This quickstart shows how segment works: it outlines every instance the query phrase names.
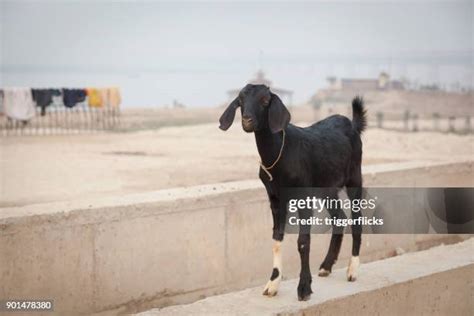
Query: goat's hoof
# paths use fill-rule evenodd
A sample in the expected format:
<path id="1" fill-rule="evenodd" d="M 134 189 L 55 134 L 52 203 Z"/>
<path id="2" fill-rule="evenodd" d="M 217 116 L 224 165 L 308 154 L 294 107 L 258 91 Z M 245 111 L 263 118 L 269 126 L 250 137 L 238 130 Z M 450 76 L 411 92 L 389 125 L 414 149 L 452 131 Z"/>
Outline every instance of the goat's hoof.
<path id="1" fill-rule="evenodd" d="M 265 289 L 263 293 L 261 293 L 265 296 L 271 297 L 276 296 L 276 294 L 279 292 L 275 291 L 274 292 L 267 290 L 269 289 Z"/>
<path id="2" fill-rule="evenodd" d="M 359 257 L 353 256 L 350 261 L 347 271 L 347 281 L 352 282 L 356 281 L 358 272 L 359 265 L 360 265 L 359 261 Z"/>
<path id="3" fill-rule="evenodd" d="M 331 273 L 332 272 L 323 268 L 321 268 L 318 273 L 318 276 L 321 277 L 326 277 L 330 275 Z"/>
<path id="4" fill-rule="evenodd" d="M 310 299 L 312 293 L 313 293 L 311 289 L 311 282 L 309 281 L 300 281 L 297 291 L 299 301 L 306 301 Z"/>
<path id="5" fill-rule="evenodd" d="M 277 282 L 275 282 L 276 280 L 272 281 L 268 281 L 267 285 L 266 285 L 262 294 L 265 296 L 271 297 L 275 296 L 278 292 L 279 279 Z"/>
<path id="6" fill-rule="evenodd" d="M 301 301 L 307 301 L 311 298 L 311 294 L 309 294 L 303 297 L 299 296 L 298 295 L 298 300 Z"/>

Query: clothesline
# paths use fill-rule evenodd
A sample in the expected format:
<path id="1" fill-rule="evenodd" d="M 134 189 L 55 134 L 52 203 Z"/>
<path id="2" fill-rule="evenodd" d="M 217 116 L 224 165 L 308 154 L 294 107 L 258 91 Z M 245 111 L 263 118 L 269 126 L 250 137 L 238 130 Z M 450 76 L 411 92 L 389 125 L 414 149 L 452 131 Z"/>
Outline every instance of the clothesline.
<path id="1" fill-rule="evenodd" d="M 121 98 L 120 89 L 116 87 L 102 88 L 23 88 L 7 88 L 0 89 L 0 136 L 69 134 L 118 130 L 120 126 L 120 108 Z"/>
<path id="2" fill-rule="evenodd" d="M 7 87 L 0 90 L 0 114 L 3 114 L 10 119 L 26 122 L 36 116 L 36 107 L 39 107 L 41 116 L 46 115 L 46 109 L 50 106 L 63 107 L 71 109 L 80 104 L 86 103 L 89 108 L 98 109 L 119 108 L 121 101 L 121 96 L 120 89 L 116 87 L 104 88 L 83 88 L 79 89 L 63 88 L 43 88 L 39 89 L 35 88 L 13 88 Z"/>

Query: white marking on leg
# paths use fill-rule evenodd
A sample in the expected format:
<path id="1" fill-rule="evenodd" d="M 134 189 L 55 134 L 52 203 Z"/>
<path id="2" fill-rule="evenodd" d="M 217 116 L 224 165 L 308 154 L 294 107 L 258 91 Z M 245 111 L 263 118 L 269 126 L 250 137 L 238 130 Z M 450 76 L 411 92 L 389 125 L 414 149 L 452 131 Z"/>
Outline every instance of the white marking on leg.
<path id="1" fill-rule="evenodd" d="M 278 291 L 281 279 L 282 279 L 282 263 L 281 246 L 281 242 L 279 241 L 275 241 L 272 249 L 273 253 L 273 269 L 277 269 L 278 271 L 278 276 L 273 280 L 269 280 L 265 286 L 263 294 L 268 296 L 271 297 L 276 295 Z"/>
<path id="2" fill-rule="evenodd" d="M 360 263 L 359 256 L 352 256 L 347 270 L 347 280 L 352 282 L 356 280 L 358 276 L 358 270 Z"/>
<path id="3" fill-rule="evenodd" d="M 319 273 L 318 271 L 318 276 L 323 277 L 329 276 L 331 273 L 332 272 L 323 268 L 320 268 Z"/>

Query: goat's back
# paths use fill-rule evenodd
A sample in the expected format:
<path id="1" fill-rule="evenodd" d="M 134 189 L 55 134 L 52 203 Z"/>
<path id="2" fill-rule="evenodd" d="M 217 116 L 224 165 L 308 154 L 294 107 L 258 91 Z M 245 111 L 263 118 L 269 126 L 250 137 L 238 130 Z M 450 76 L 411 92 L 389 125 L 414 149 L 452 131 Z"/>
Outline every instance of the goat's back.
<path id="1" fill-rule="evenodd" d="M 347 182 L 349 177 L 354 172 L 353 168 L 360 168 L 361 154 L 361 143 L 360 136 L 353 127 L 351 120 L 344 116 L 340 115 L 333 115 L 310 126 L 302 128 L 290 124 L 287 130 L 288 144 L 286 159 L 285 164 L 291 172 L 291 178 L 296 179 L 305 179 L 305 182 L 300 185 L 343 187 Z"/>

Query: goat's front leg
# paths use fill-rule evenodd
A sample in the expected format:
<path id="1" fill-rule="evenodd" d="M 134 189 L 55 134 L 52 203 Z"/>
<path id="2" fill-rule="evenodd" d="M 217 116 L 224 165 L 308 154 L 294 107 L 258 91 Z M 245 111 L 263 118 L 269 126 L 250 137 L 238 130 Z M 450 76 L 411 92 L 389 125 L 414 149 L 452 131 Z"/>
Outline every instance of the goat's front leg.
<path id="1" fill-rule="evenodd" d="M 284 222 L 282 222 L 280 211 L 276 206 L 277 202 L 275 201 L 271 201 L 272 207 L 272 212 L 274 225 L 273 230 L 273 237 L 274 243 L 272 248 L 273 256 L 273 267 L 271 276 L 264 289 L 263 294 L 270 297 L 274 296 L 277 294 L 282 277 L 282 255 L 281 244 L 283 240 L 284 234 Z"/>
<path id="2" fill-rule="evenodd" d="M 275 296 L 277 294 L 282 277 L 282 266 L 281 245 L 281 241 L 275 240 L 272 248 L 273 254 L 273 268 L 271 276 L 264 289 L 263 294 L 264 295 L 271 297 Z"/>
<path id="3" fill-rule="evenodd" d="M 310 233 L 300 233 L 298 239 L 298 251 L 300 255 L 301 263 L 301 267 L 299 284 L 297 290 L 298 300 L 305 301 L 309 299 L 312 293 L 311 285 L 312 279 L 310 268 L 309 260 L 310 250 Z"/>

